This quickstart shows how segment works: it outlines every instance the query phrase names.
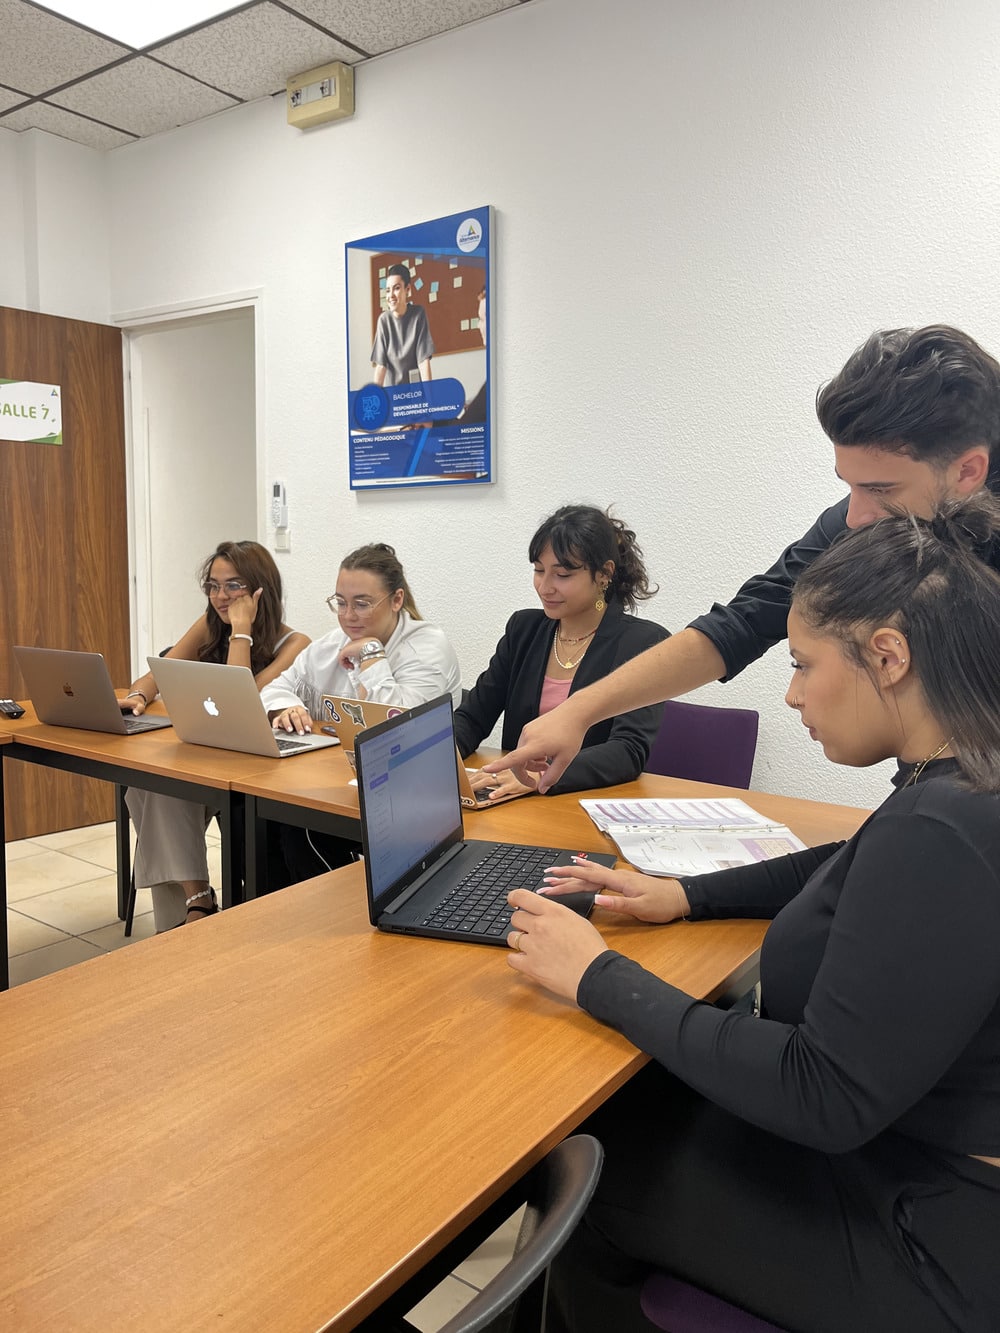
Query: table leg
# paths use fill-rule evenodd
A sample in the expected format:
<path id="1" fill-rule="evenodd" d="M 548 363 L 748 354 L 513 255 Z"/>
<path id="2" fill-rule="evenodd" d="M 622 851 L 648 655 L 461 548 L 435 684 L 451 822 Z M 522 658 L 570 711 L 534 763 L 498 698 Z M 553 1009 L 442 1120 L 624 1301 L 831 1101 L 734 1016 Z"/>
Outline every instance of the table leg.
<path id="1" fill-rule="evenodd" d="M 218 816 L 221 836 L 222 882 L 222 909 L 228 908 L 245 900 L 244 884 L 245 874 L 244 839 L 241 825 L 244 817 L 244 801 L 240 794 L 227 791 L 219 793 L 220 805 Z"/>
<path id="2" fill-rule="evenodd" d="M 244 883 L 246 900 L 251 900 L 257 896 L 263 883 L 266 866 L 267 848 L 267 822 L 259 817 L 257 798 L 246 794 L 244 807 L 245 829 L 244 833 L 245 865 Z"/>
<path id="3" fill-rule="evenodd" d="M 118 914 L 120 920 L 126 920 L 128 899 L 131 885 L 131 857 L 129 813 L 125 802 L 126 786 L 115 782 L 114 786 L 115 802 L 117 880 Z"/>

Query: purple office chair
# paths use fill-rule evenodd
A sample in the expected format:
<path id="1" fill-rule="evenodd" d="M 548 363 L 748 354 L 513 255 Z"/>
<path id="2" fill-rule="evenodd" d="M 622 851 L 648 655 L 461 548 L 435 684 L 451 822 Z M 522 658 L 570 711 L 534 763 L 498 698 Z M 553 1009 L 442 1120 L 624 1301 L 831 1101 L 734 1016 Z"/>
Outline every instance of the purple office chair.
<path id="1" fill-rule="evenodd" d="M 646 1279 L 639 1297 L 644 1316 L 657 1328 L 674 1333 L 784 1333 L 778 1327 L 736 1307 L 713 1295 L 667 1274 L 655 1273 Z"/>
<path id="2" fill-rule="evenodd" d="M 759 714 L 752 710 L 716 707 L 671 700 L 665 704 L 662 721 L 646 762 L 645 771 L 661 775 L 742 788 L 749 788 L 758 734 Z"/>

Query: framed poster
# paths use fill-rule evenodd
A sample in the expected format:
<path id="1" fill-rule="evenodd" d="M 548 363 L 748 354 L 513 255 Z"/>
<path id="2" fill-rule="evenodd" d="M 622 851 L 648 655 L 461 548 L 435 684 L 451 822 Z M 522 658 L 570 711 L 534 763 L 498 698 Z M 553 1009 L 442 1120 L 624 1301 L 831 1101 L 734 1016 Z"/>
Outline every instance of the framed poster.
<path id="1" fill-rule="evenodd" d="M 494 481 L 491 344 L 489 311 L 492 276 L 492 209 L 489 205 L 351 242 L 345 246 L 347 306 L 349 465 L 351 490 L 390 486 L 480 484 Z"/>

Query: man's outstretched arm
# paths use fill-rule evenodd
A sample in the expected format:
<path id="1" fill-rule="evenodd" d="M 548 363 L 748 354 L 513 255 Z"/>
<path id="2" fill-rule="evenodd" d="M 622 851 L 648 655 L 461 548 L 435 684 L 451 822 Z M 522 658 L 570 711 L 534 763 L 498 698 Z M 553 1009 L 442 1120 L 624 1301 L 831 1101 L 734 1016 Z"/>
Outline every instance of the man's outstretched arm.
<path id="1" fill-rule="evenodd" d="M 484 766 L 488 772 L 511 768 L 523 782 L 529 774 L 539 774 L 538 789 L 543 792 L 555 784 L 581 748 L 587 730 L 601 720 L 685 693 L 726 674 L 726 664 L 714 644 L 701 632 L 688 627 L 624 664 L 611 674 L 569 697 L 562 705 L 524 726 L 517 748 L 497 762 Z"/>

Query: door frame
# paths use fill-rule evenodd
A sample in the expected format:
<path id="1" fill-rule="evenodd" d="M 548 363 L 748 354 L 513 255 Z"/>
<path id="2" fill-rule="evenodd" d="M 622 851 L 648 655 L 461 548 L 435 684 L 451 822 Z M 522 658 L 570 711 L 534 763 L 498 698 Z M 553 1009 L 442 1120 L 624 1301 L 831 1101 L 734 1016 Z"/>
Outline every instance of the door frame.
<path id="1" fill-rule="evenodd" d="M 111 323 L 120 327 L 123 335 L 123 373 L 125 389 L 125 430 L 131 655 L 133 675 L 145 673 L 145 655 L 141 653 L 141 644 L 149 641 L 152 618 L 152 590 L 148 423 L 141 408 L 142 401 L 141 358 L 133 348 L 133 337 L 159 325 L 195 324 L 202 318 L 237 309 L 251 309 L 253 316 L 254 358 L 254 403 L 257 541 L 265 540 L 267 513 L 265 497 L 266 452 L 263 446 L 265 418 L 262 289 L 252 289 L 228 295 L 122 312 L 112 315 Z"/>

